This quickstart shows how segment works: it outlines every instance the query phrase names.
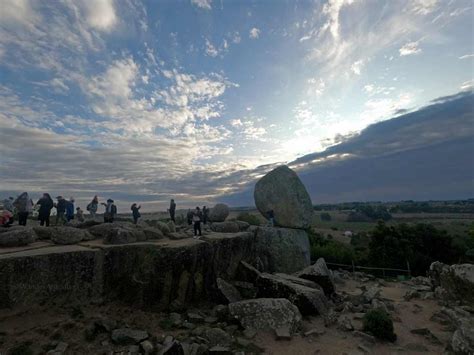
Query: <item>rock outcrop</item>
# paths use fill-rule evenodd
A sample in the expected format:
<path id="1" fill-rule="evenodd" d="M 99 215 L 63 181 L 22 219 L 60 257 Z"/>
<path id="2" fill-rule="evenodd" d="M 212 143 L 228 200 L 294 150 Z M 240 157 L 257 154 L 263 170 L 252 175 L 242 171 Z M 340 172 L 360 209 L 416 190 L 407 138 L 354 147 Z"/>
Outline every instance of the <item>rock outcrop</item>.
<path id="1" fill-rule="evenodd" d="M 231 316 L 239 321 L 244 328 L 255 330 L 274 330 L 288 328 L 293 334 L 300 326 L 302 317 L 297 307 L 285 298 L 260 298 L 258 299 L 247 300 L 229 304 L 229 311 Z"/>
<path id="2" fill-rule="evenodd" d="M 16 228 L 0 234 L 0 247 L 11 247 L 24 246 L 34 242 L 36 239 L 36 235 L 32 228 L 24 227 L 20 228 Z"/>
<path id="3" fill-rule="evenodd" d="M 213 222 L 224 222 L 230 213 L 229 208 L 226 204 L 219 203 L 214 206 L 214 207 L 210 209 L 209 216 L 208 216 L 210 221 Z"/>
<path id="4" fill-rule="evenodd" d="M 309 227 L 311 223 L 313 214 L 313 208 L 311 199 L 305 187 L 295 172 L 286 166 L 280 166 L 267 174 L 258 181 L 255 187 L 254 194 L 255 203 L 258 210 L 268 219 L 268 212 L 273 210 L 275 222 L 277 226 L 292 228 L 298 228 L 305 229 Z"/>
<path id="5" fill-rule="evenodd" d="M 290 274 L 302 269 L 310 265 L 310 248 L 308 236 L 304 230 L 284 228 L 260 227 L 255 228 L 255 241 L 258 259 L 254 264 L 259 270 L 273 273 L 280 272 Z"/>
<path id="6" fill-rule="evenodd" d="M 435 291 L 435 295 L 445 298 L 444 301 L 457 300 L 474 307 L 474 264 L 456 264 L 450 266 L 439 262 L 435 262 L 431 264 L 429 272 L 431 282 Z"/>
<path id="7" fill-rule="evenodd" d="M 332 275 L 325 262 L 324 258 L 319 258 L 316 263 L 310 266 L 299 272 L 295 273 L 295 276 L 315 282 L 323 288 L 325 294 L 328 296 L 332 295 L 335 291 L 334 281 Z"/>

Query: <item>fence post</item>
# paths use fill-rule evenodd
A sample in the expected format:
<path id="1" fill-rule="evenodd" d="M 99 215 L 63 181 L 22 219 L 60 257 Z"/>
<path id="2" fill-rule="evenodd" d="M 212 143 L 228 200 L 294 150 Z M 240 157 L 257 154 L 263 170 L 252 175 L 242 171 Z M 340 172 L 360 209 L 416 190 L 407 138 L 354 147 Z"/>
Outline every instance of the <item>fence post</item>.
<path id="1" fill-rule="evenodd" d="M 383 268 L 382 267 L 383 277 L 385 280 L 385 269 Z"/>
<path id="2" fill-rule="evenodd" d="M 407 268 L 409 277 L 411 278 L 411 271 L 409 262 L 407 259 L 406 263 L 407 261 Z"/>
<path id="3" fill-rule="evenodd" d="M 351 260 L 352 266 L 353 275 L 355 272 L 355 265 L 353 260 Z"/>

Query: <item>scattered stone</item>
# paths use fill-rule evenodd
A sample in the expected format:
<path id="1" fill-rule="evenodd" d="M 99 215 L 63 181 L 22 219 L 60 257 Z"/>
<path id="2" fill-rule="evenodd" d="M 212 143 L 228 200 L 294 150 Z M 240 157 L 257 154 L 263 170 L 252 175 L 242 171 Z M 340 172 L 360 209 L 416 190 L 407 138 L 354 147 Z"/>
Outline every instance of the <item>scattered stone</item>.
<path id="1" fill-rule="evenodd" d="M 325 329 L 321 329 L 313 328 L 313 329 L 306 331 L 304 334 L 305 337 L 314 336 L 312 335 L 319 336 L 323 335 L 327 332 L 326 331 Z"/>
<path id="2" fill-rule="evenodd" d="M 248 328 L 250 329 L 245 329 L 243 332 L 244 337 L 248 339 L 252 339 L 256 336 L 257 332 L 253 329 L 252 329 Z"/>
<path id="3" fill-rule="evenodd" d="M 275 273 L 274 275 L 283 279 L 285 279 L 293 283 L 297 284 L 311 288 L 320 289 L 318 290 L 323 290 L 323 288 L 315 282 L 311 281 L 307 279 L 282 273 Z"/>
<path id="4" fill-rule="evenodd" d="M 209 354 L 218 355 L 232 355 L 232 350 L 231 352 L 230 348 L 223 346 L 214 346 L 209 349 Z"/>
<path id="5" fill-rule="evenodd" d="M 295 274 L 295 276 L 312 281 L 321 286 L 327 296 L 332 295 L 335 291 L 335 287 L 332 275 L 325 262 L 324 258 L 319 258 L 316 263 Z"/>
<path id="6" fill-rule="evenodd" d="M 414 298 L 420 298 L 420 293 L 418 291 L 414 290 L 408 290 L 404 296 L 405 301 L 409 301 Z"/>
<path id="7" fill-rule="evenodd" d="M 246 300 L 229 304 L 229 309 L 230 315 L 239 321 L 244 328 L 256 330 L 273 330 L 287 326 L 292 334 L 300 326 L 302 317 L 297 307 L 286 299 L 280 298 L 259 298 L 261 299 Z"/>
<path id="8" fill-rule="evenodd" d="M 218 318 L 216 317 L 209 316 L 204 319 L 205 324 L 206 323 L 209 324 L 213 324 L 218 322 Z"/>
<path id="9" fill-rule="evenodd" d="M 204 335 L 207 340 L 208 340 L 211 347 L 219 345 L 224 346 L 229 346 L 232 341 L 232 340 L 231 336 L 221 329 L 217 328 L 210 328 L 205 331 Z"/>
<path id="10" fill-rule="evenodd" d="M 212 222 L 224 222 L 225 220 L 228 216 L 230 211 L 228 206 L 224 204 L 220 203 L 219 203 L 214 206 L 214 207 L 210 209 L 209 214 L 209 220 Z"/>
<path id="11" fill-rule="evenodd" d="M 268 212 L 273 209 L 275 224 L 284 227 L 305 229 L 309 227 L 312 221 L 313 209 L 311 199 L 305 187 L 295 172 L 285 165 L 277 168 L 268 173 L 257 182 L 255 186 L 254 195 L 255 203 L 257 208 L 264 217 L 268 219 Z"/>
<path id="12" fill-rule="evenodd" d="M 390 313 L 386 304 L 382 301 L 376 298 L 374 298 L 373 300 L 372 298 L 371 305 L 372 309 L 381 309 L 387 313 Z"/>
<path id="13" fill-rule="evenodd" d="M 200 323 L 204 322 L 204 316 L 203 318 L 200 314 L 193 312 L 188 312 L 187 316 L 189 321 L 192 322 L 196 323 Z"/>
<path id="14" fill-rule="evenodd" d="M 354 328 L 350 319 L 345 315 L 343 315 L 338 318 L 337 323 L 339 329 L 345 331 L 353 331 L 354 329 Z"/>
<path id="15" fill-rule="evenodd" d="M 290 329 L 286 326 L 284 327 L 280 327 L 275 329 L 275 333 L 277 341 L 278 340 L 291 340 L 292 338 L 290 331 Z"/>
<path id="16" fill-rule="evenodd" d="M 439 262 L 433 262 L 430 266 L 429 274 L 432 285 L 435 290 L 435 295 L 438 297 L 444 297 L 444 301 L 451 299 L 459 300 L 468 305 L 474 306 L 474 264 L 457 264 L 449 266 Z M 445 292 L 436 292 L 437 287 L 442 287 Z"/>
<path id="17" fill-rule="evenodd" d="M 214 317 L 215 316 L 218 320 L 223 321 L 227 320 L 229 314 L 229 310 L 227 305 L 216 305 L 213 309 L 211 313 Z"/>
<path id="18" fill-rule="evenodd" d="M 219 294 L 218 296 L 222 302 L 226 304 L 240 301 L 242 298 L 239 292 L 235 287 L 224 280 L 218 277 L 216 281 L 217 285 L 217 289 Z"/>
<path id="19" fill-rule="evenodd" d="M 146 340 L 140 343 L 140 347 L 143 353 L 147 354 L 151 354 L 154 350 L 154 347 L 152 342 L 148 340 Z"/>
<path id="20" fill-rule="evenodd" d="M 323 315 L 327 313 L 328 309 L 328 302 L 324 294 L 321 290 L 300 285 L 274 275 L 264 273 L 257 279 L 258 295 L 260 297 L 273 297 L 286 298 L 296 305 L 302 314 L 318 314 Z"/>
<path id="21" fill-rule="evenodd" d="M 128 347 L 128 351 L 129 355 L 131 355 L 138 354 L 140 350 L 139 346 L 135 345 L 131 345 Z"/>
<path id="22" fill-rule="evenodd" d="M 63 353 L 67 350 L 68 346 L 68 344 L 64 342 L 59 342 L 56 347 L 55 350 L 59 352 Z"/>
<path id="23" fill-rule="evenodd" d="M 163 344 L 163 348 L 162 348 L 156 353 L 159 355 L 184 355 L 184 352 L 181 344 L 177 341 L 172 341 L 172 342 L 165 344 Z"/>
<path id="24" fill-rule="evenodd" d="M 353 336 L 360 338 L 369 343 L 375 343 L 376 341 L 375 337 L 367 333 L 360 331 L 354 330 L 352 333 Z"/>
<path id="25" fill-rule="evenodd" d="M 114 342 L 115 343 L 123 345 L 134 344 L 139 343 L 144 340 L 148 338 L 148 333 L 145 331 L 135 329 L 125 328 L 116 329 L 111 332 L 111 337 Z"/>
<path id="26" fill-rule="evenodd" d="M 370 353 L 371 351 L 370 349 L 365 346 L 361 344 L 358 344 L 358 349 L 365 353 Z"/>
<path id="27" fill-rule="evenodd" d="M 236 288 L 243 299 L 249 299 L 256 298 L 257 294 L 257 289 L 253 283 L 241 281 L 234 281 L 232 285 Z"/>
<path id="28" fill-rule="evenodd" d="M 373 299 L 381 297 L 380 296 L 381 289 L 375 286 L 370 286 L 363 294 L 363 296 L 365 300 L 365 303 L 371 303 Z"/>

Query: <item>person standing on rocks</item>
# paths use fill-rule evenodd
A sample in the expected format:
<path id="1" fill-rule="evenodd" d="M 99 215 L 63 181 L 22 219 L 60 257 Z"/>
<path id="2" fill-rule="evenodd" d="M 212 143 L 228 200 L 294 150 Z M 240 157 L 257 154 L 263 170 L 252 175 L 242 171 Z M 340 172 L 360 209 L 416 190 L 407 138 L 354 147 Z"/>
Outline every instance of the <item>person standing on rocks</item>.
<path id="1" fill-rule="evenodd" d="M 33 205 L 31 200 L 27 192 L 23 192 L 13 203 L 13 205 L 16 209 L 18 212 L 18 219 L 19 225 L 21 225 L 26 226 L 27 222 L 27 219 L 29 214 L 32 210 Z"/>
<path id="2" fill-rule="evenodd" d="M 53 208 L 54 204 L 54 203 L 51 197 L 48 193 L 44 193 L 42 198 L 41 198 L 37 201 L 37 205 L 40 205 L 38 218 L 40 222 L 40 226 L 42 226 L 46 225 L 47 228 L 50 224 L 50 217 L 51 209 Z"/>
<path id="3" fill-rule="evenodd" d="M 83 210 L 79 207 L 77 207 L 76 210 L 76 214 L 77 218 L 80 222 L 84 222 L 85 218 L 84 217 Z"/>
<path id="4" fill-rule="evenodd" d="M 133 204 L 132 204 L 131 208 L 134 222 L 132 223 L 136 224 L 138 223 L 138 219 L 142 216 L 141 215 L 139 211 L 141 208 L 140 204 L 138 207 L 136 203 Z"/>
<path id="5" fill-rule="evenodd" d="M 65 216 L 66 208 L 67 203 L 65 199 L 60 195 L 61 196 L 57 196 L 57 202 L 55 205 L 57 211 L 56 220 L 56 225 L 58 225 L 60 221 L 62 225 L 63 224 L 66 222 Z"/>
<path id="6" fill-rule="evenodd" d="M 115 204 L 114 205 L 114 200 L 108 198 L 107 203 L 108 204 L 102 203 L 106 208 L 104 215 L 104 223 L 112 223 L 114 222 L 114 218 L 117 213 L 117 208 Z"/>
<path id="7" fill-rule="evenodd" d="M 169 210 L 171 220 L 175 223 L 175 218 L 176 204 L 173 198 L 172 200 L 171 198 Z"/>
<path id="8" fill-rule="evenodd" d="M 192 222 L 193 218 L 193 214 L 195 214 L 190 210 L 192 209 L 188 209 L 187 214 L 186 216 L 188 225 L 192 225 L 193 221 Z"/>
<path id="9" fill-rule="evenodd" d="M 98 197 L 96 194 L 93 199 L 86 207 L 87 211 L 89 211 L 93 219 L 95 218 L 98 208 L 99 202 Z"/>
<path id="10" fill-rule="evenodd" d="M 74 203 L 75 201 L 73 197 L 72 198 L 71 196 L 69 201 L 66 201 L 66 218 L 68 222 L 73 219 L 74 219 Z"/>
<path id="11" fill-rule="evenodd" d="M 202 236 L 201 227 L 201 223 L 202 217 L 203 219 L 202 213 L 199 207 L 196 207 L 196 211 L 195 209 L 192 219 L 192 220 L 194 224 L 194 239 L 199 239 L 200 236 Z"/>

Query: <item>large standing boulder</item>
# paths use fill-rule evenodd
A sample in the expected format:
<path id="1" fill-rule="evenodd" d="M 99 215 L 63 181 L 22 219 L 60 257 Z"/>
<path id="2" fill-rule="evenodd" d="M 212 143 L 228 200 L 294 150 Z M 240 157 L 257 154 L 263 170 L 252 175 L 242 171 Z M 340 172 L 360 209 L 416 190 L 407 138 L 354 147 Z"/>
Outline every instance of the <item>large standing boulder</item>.
<path id="1" fill-rule="evenodd" d="M 209 216 L 208 216 L 210 221 L 213 222 L 224 222 L 227 217 L 228 217 L 229 213 L 229 208 L 226 204 L 219 203 L 214 206 L 214 207 L 210 209 Z"/>
<path id="2" fill-rule="evenodd" d="M 458 300 L 471 306 L 474 306 L 474 264 L 457 264 L 449 266 L 438 262 L 433 262 L 430 267 L 429 273 L 432 284 L 434 288 L 441 287 L 445 291 L 442 293 L 438 292 L 438 294 L 444 294 L 448 298 L 454 300 Z"/>
<path id="3" fill-rule="evenodd" d="M 0 247 L 9 247 L 24 246 L 34 242 L 36 239 L 36 235 L 32 228 L 27 227 L 23 227 L 6 232 L 0 234 Z"/>
<path id="4" fill-rule="evenodd" d="M 272 273 L 277 272 L 290 274 L 303 269 L 310 265 L 310 246 L 308 236 L 305 230 L 284 228 L 260 227 L 255 228 L 255 242 L 256 254 L 259 260 L 253 263 L 259 270 Z"/>
<path id="5" fill-rule="evenodd" d="M 297 277 L 312 281 L 320 285 L 323 289 L 326 295 L 331 295 L 335 292 L 335 288 L 334 281 L 332 275 L 325 262 L 324 258 L 319 258 L 316 263 L 295 274 Z"/>
<path id="6" fill-rule="evenodd" d="M 229 304 L 229 312 L 231 316 L 239 321 L 244 328 L 255 330 L 275 330 L 285 328 L 290 329 L 291 332 L 295 332 L 300 326 L 302 317 L 297 307 L 286 299 L 278 298 L 262 298 L 258 299 L 251 299 Z"/>
<path id="7" fill-rule="evenodd" d="M 298 307 L 299 311 L 304 315 L 318 314 L 325 315 L 328 313 L 328 302 L 322 290 L 317 288 L 314 288 L 293 282 L 287 278 L 283 278 L 279 276 L 265 273 L 262 273 L 257 280 L 256 285 L 258 289 L 257 297 L 270 297 L 285 298 L 289 300 Z"/>
<path id="8" fill-rule="evenodd" d="M 280 166 L 267 174 L 258 181 L 255 186 L 254 195 L 255 203 L 258 210 L 268 219 L 268 211 L 273 210 L 276 225 L 284 227 L 306 229 L 311 225 L 313 213 L 313 208 L 311 199 L 305 187 L 295 172 L 286 166 Z"/>

